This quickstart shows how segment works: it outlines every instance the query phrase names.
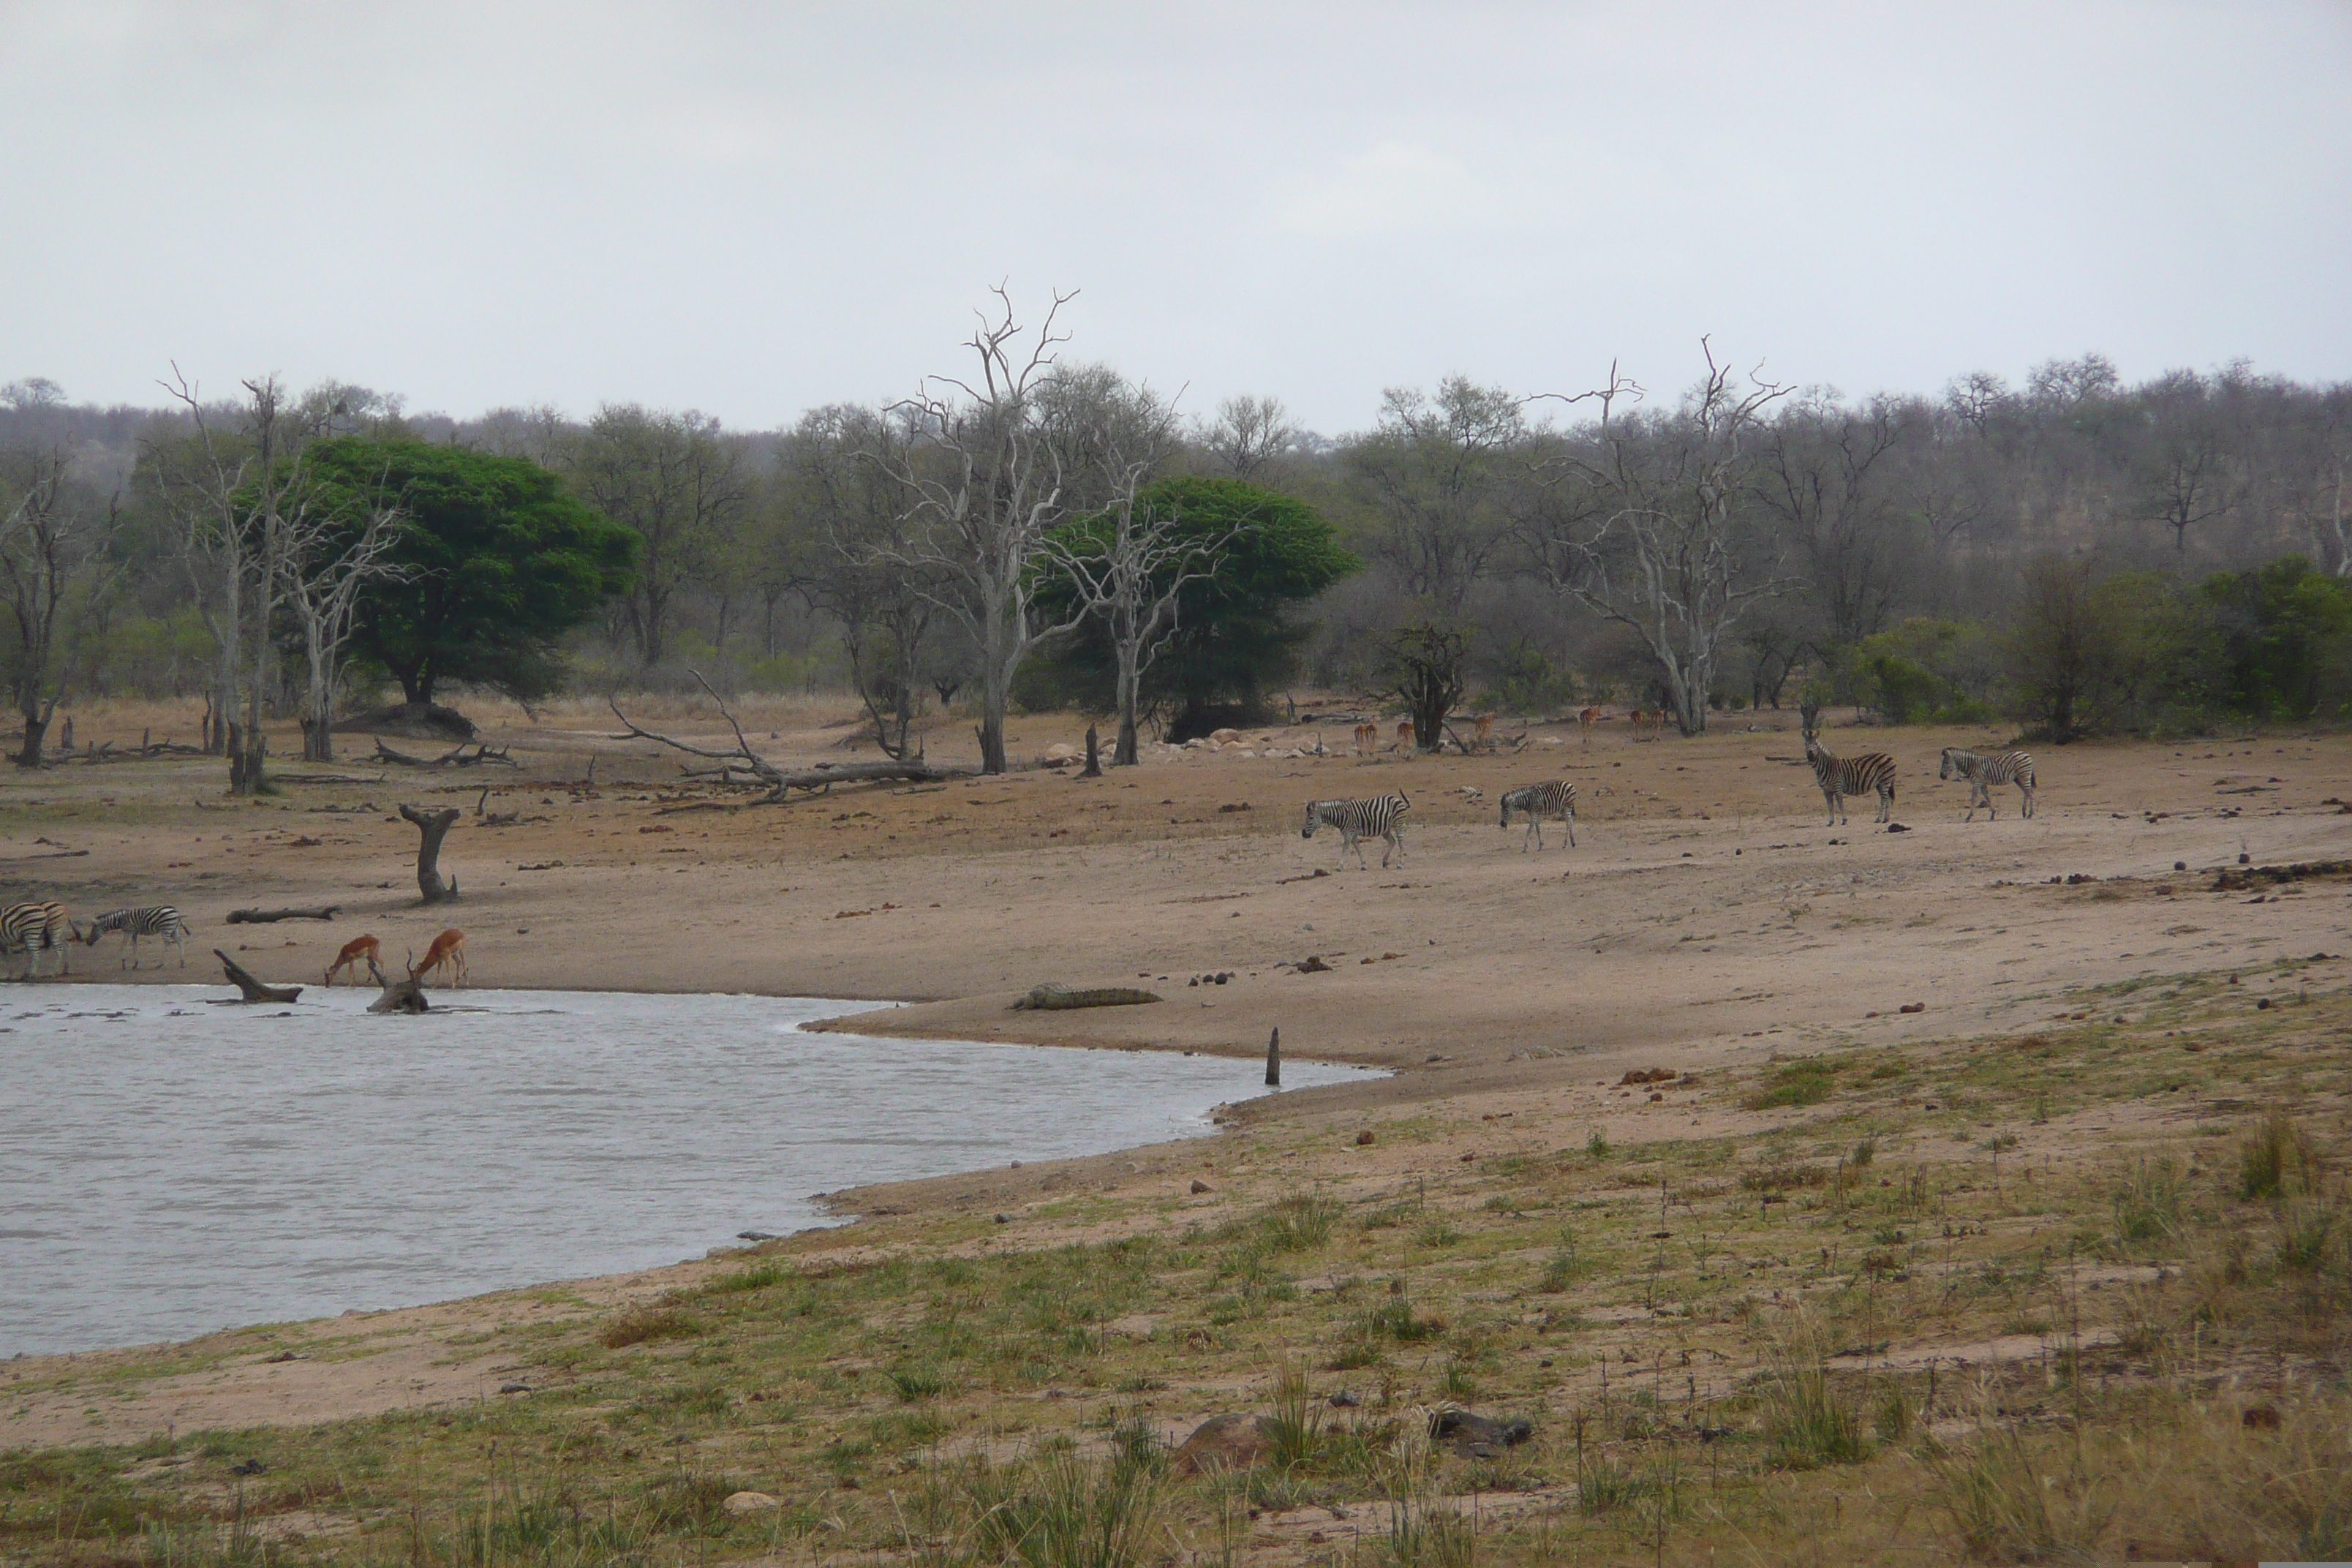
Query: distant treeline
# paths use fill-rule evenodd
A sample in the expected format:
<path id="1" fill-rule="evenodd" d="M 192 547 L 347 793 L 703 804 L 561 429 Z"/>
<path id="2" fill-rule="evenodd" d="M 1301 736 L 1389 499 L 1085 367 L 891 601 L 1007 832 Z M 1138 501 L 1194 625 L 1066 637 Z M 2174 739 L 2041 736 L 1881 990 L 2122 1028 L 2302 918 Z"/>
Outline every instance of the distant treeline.
<path id="1" fill-rule="evenodd" d="M 2011 720 L 2045 735 L 2344 715 L 2352 700 L 2352 535 L 2343 488 L 2352 456 L 2352 384 L 2303 385 L 2233 366 L 2126 384 L 2099 355 L 2044 364 L 2021 386 L 1970 374 L 1933 398 L 1778 387 L 1695 353 L 1689 390 L 1563 386 L 1542 397 L 1459 379 L 1388 393 L 1372 428 L 1330 438 L 1301 429 L 1275 398 L 1237 398 L 1196 416 L 1101 365 L 1006 354 L 1005 368 L 1033 374 L 1010 402 L 950 393 L 894 406 L 828 405 L 781 431 L 734 431 L 696 413 L 611 405 L 581 421 L 548 409 L 501 409 L 470 420 L 408 413 L 396 396 L 333 384 L 292 398 L 270 462 L 333 440 L 459 448 L 548 469 L 563 496 L 633 539 L 521 695 L 561 686 L 683 688 L 695 668 L 726 689 L 857 689 L 893 748 L 944 704 L 1079 701 L 1195 727 L 1251 710 L 1291 683 L 1401 693 L 1416 675 L 1399 662 L 1407 633 L 1458 649 L 1454 704 L 1541 712 L 1596 700 L 1667 709 L 1693 731 L 1711 713 L 1827 695 L 1892 720 Z M 61 694 L 215 692 L 225 658 L 202 574 L 225 571 L 190 523 L 187 459 L 206 420 L 218 455 L 253 413 L 249 396 L 152 409 L 78 405 L 46 382 L 0 388 L 0 662 L 27 721 Z M 253 667 L 273 709 L 302 708 L 300 639 L 279 606 Z M 69 487 L 89 526 L 61 540 L 24 525 L 28 496 Z M 330 682 L 346 703 L 394 675 L 358 634 Z M 975 520 L 1024 535 L 989 590 Z M 1023 519 L 985 510 L 1042 473 Z M 1166 626 L 1116 629 L 1153 605 Z M 1027 629 L 1017 651 L 996 637 L 1012 618 Z"/>

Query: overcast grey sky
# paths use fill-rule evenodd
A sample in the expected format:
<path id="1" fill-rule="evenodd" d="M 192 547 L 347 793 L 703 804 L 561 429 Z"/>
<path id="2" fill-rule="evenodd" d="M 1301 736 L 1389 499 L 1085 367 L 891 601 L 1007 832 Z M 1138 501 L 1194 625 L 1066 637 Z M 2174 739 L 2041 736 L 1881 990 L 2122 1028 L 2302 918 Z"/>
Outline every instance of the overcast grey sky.
<path id="1" fill-rule="evenodd" d="M 362 383 L 462 416 L 501 404 L 647 401 L 768 426 L 822 401 L 891 397 L 947 369 L 988 284 L 1005 278 L 1024 301 L 1075 287 L 1073 351 L 1184 395 L 1196 413 L 1235 392 L 1274 393 L 1326 432 L 1368 425 L 1382 387 L 1461 373 L 1528 392 L 1594 385 L 1614 356 L 1653 387 L 1690 380 L 1699 335 L 1789 381 L 1932 392 L 1956 374 L 2103 350 L 2131 377 L 2249 355 L 2261 369 L 2318 380 L 2352 377 L 2352 7 L 2343 4 L 1595 5 L 516 5 L 0 3 L 0 380 L 46 374 L 78 400 L 151 402 L 169 360 L 217 388 L 259 371 Z"/>

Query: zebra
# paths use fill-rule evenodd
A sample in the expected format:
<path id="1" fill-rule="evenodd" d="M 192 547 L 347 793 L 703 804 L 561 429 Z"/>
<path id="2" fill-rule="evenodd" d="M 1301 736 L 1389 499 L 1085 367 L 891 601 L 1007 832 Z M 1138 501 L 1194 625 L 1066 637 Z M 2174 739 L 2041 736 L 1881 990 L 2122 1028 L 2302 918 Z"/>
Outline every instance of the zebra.
<path id="1" fill-rule="evenodd" d="M 1515 813 L 1528 823 L 1528 834 L 1523 834 L 1522 848 L 1525 853 L 1528 834 L 1533 837 L 1537 852 L 1542 849 L 1541 822 L 1549 816 L 1563 820 L 1571 847 L 1575 847 L 1574 831 L 1576 786 L 1572 782 L 1554 781 L 1516 788 L 1505 792 L 1500 798 L 1500 826 L 1507 830 L 1512 822 Z"/>
<path id="2" fill-rule="evenodd" d="M 1997 809 L 1989 792 L 1993 784 L 2015 784 L 2021 795 L 2021 816 L 2029 818 L 2035 815 L 2035 762 L 2029 752 L 2012 750 L 1983 753 L 1949 746 L 1942 751 L 1938 780 L 1948 780 L 1957 775 L 1968 781 L 1971 786 L 1966 821 L 1972 821 L 1975 808 L 1980 804 L 1989 811 L 1989 820 L 1997 820 Z"/>
<path id="3" fill-rule="evenodd" d="M 1381 837 L 1388 842 L 1383 854 L 1383 868 L 1388 868 L 1392 852 L 1399 866 L 1403 865 L 1404 848 L 1402 833 L 1402 818 L 1411 809 L 1408 796 L 1402 794 L 1354 800 L 1329 799 L 1307 803 L 1301 838 L 1312 838 L 1318 826 L 1328 826 L 1338 829 L 1341 839 L 1341 868 L 1348 851 L 1354 848 L 1364 869 L 1370 869 L 1360 841 L 1366 837 Z"/>
<path id="4" fill-rule="evenodd" d="M 83 945 L 94 948 L 103 935 L 117 931 L 127 937 L 126 952 L 120 963 L 137 969 L 136 945 L 142 936 L 156 937 L 179 952 L 181 968 L 186 966 L 184 941 L 190 928 L 176 909 L 168 905 L 116 909 L 93 918 L 80 938 Z"/>
<path id="5" fill-rule="evenodd" d="M 1891 755 L 1873 752 L 1841 761 L 1821 746 L 1816 732 L 1808 728 L 1804 732 L 1805 752 L 1828 805 L 1830 826 L 1843 824 L 1845 819 L 1842 798 L 1875 792 L 1880 804 L 1875 821 L 1885 822 L 1891 818 L 1895 789 L 1896 766 Z"/>
<path id="6" fill-rule="evenodd" d="M 53 950 L 58 953 L 59 974 L 70 973 L 67 948 L 71 940 L 72 925 L 65 908 L 55 901 L 38 900 L 13 904 L 0 910 L 0 955 L 26 954 L 31 976 L 38 976 L 41 951 Z"/>

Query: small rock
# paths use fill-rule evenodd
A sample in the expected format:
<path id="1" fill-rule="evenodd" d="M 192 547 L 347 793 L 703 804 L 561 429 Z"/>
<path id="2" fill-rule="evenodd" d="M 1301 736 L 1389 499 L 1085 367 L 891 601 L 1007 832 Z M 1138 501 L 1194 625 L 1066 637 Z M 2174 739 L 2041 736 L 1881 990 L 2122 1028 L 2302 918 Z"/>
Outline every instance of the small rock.
<path id="1" fill-rule="evenodd" d="M 1332 966 L 1323 961 L 1318 954 L 1310 956 L 1294 966 L 1296 973 L 1329 973 Z"/>
<path id="2" fill-rule="evenodd" d="M 759 1230 L 744 1230 L 737 1233 L 737 1238 L 744 1241 L 757 1243 L 777 1239 L 776 1234 Z"/>
<path id="3" fill-rule="evenodd" d="M 230 1467 L 230 1473 L 243 1478 L 265 1473 L 268 1468 L 264 1461 L 253 1457 L 239 1460 Z"/>
<path id="4" fill-rule="evenodd" d="M 1328 1396 L 1328 1404 L 1334 1408 L 1357 1408 L 1360 1403 L 1359 1396 L 1350 1390 L 1341 1389 L 1334 1392 Z"/>
<path id="5" fill-rule="evenodd" d="M 2186 871 L 2188 868 L 2185 861 L 2176 860 L 2173 867 L 2174 871 Z"/>
<path id="6" fill-rule="evenodd" d="M 1264 1419 L 1237 1412 L 1213 1416 L 1197 1427 L 1171 1456 L 1169 1469 L 1171 1476 L 1185 1477 L 1213 1469 L 1244 1469 L 1265 1460 L 1272 1448 Z"/>
<path id="7" fill-rule="evenodd" d="M 289 1350 L 279 1352 L 263 1358 L 265 1363 L 279 1363 L 292 1362 L 299 1359 L 296 1352 Z"/>
<path id="8" fill-rule="evenodd" d="M 1000 1212 L 993 1215 L 993 1223 L 1000 1225 L 1005 1225 L 1011 1223 L 1012 1216 L 1008 1214 Z"/>
<path id="9" fill-rule="evenodd" d="M 1190 1183 L 1190 1192 L 1194 1194 L 1202 1194 L 1213 1193 L 1214 1189 L 1203 1180 L 1196 1178 Z"/>
<path id="10" fill-rule="evenodd" d="M 740 1490 L 730 1494 L 723 1500 L 722 1508 L 730 1514 L 739 1516 L 774 1510 L 781 1507 L 780 1500 L 771 1494 L 751 1490 Z"/>
<path id="11" fill-rule="evenodd" d="M 1451 1444 L 1458 1451 L 1474 1458 L 1495 1458 L 1505 1449 L 1526 1442 L 1532 1434 L 1531 1425 L 1524 1420 L 1502 1422 L 1455 1408 L 1439 1411 L 1432 1419 L 1431 1433 L 1433 1439 Z"/>
<path id="12" fill-rule="evenodd" d="M 1904 833 L 1911 831 L 1908 826 L 1898 822 L 1890 822 L 1887 826 L 1885 831 L 1890 834 Z"/>
<path id="13" fill-rule="evenodd" d="M 2242 1424 L 2244 1428 L 2253 1430 L 2279 1430 L 2282 1425 L 2282 1416 L 2274 1405 L 2263 1405 L 2250 1407 L 2242 1414 Z"/>
<path id="14" fill-rule="evenodd" d="M 1370 1146 L 1376 1142 L 1376 1132 L 1368 1129 L 1358 1131 L 1353 1142 L 1359 1146 Z"/>
<path id="15" fill-rule="evenodd" d="M 1925 1013 L 1926 1009 L 1925 1003 L 1912 1003 L 1900 1005 L 1898 1011 L 1902 1014 L 1909 1015 Z"/>
<path id="16" fill-rule="evenodd" d="M 499 1386 L 499 1393 L 504 1394 L 527 1394 L 531 1392 L 530 1386 L 523 1382 L 509 1382 Z"/>

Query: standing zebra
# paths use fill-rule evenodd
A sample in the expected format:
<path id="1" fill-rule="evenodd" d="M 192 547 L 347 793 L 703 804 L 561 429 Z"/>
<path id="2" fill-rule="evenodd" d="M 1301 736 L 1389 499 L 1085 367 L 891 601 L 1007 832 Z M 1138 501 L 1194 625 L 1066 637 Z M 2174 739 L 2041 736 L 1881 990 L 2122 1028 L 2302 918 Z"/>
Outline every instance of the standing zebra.
<path id="1" fill-rule="evenodd" d="M 1348 851 L 1354 848 L 1364 869 L 1370 869 L 1360 840 L 1370 836 L 1386 839 L 1382 865 L 1387 868 L 1392 853 L 1401 867 L 1405 854 L 1402 834 L 1402 819 L 1410 809 L 1409 797 L 1401 794 L 1354 800 L 1329 799 L 1307 803 L 1301 838 L 1312 838 L 1318 826 L 1328 826 L 1338 829 L 1341 839 L 1341 868 Z"/>
<path id="2" fill-rule="evenodd" d="M 26 953 L 31 976 L 39 974 L 40 952 L 47 950 L 58 952 L 60 974 L 70 973 L 67 947 L 71 940 L 72 924 L 64 907 L 53 901 L 40 900 L 12 904 L 0 910 L 0 956 Z"/>
<path id="3" fill-rule="evenodd" d="M 2021 795 L 2021 816 L 2029 818 L 2035 815 L 2035 764 L 2031 753 L 2012 749 L 1982 754 L 1961 748 L 1947 747 L 1942 752 L 1938 780 L 1948 780 L 1958 774 L 1971 785 L 1966 822 L 1973 820 L 1973 811 L 1981 804 L 1989 812 L 1989 820 L 1997 820 L 1997 811 L 1990 793 L 1990 785 L 2014 783 Z"/>
<path id="4" fill-rule="evenodd" d="M 168 905 L 116 909 L 95 917 L 80 938 L 83 945 L 94 948 L 103 935 L 117 931 L 126 936 L 126 952 L 119 963 L 137 970 L 136 947 L 141 936 L 156 937 L 179 952 L 181 968 L 185 968 L 184 939 L 191 930 L 176 909 Z"/>
<path id="5" fill-rule="evenodd" d="M 1574 831 L 1576 785 L 1570 781 L 1554 781 L 1516 788 L 1505 792 L 1500 798 L 1500 826 L 1507 831 L 1516 814 L 1528 823 L 1528 833 L 1523 834 L 1522 852 L 1526 852 L 1529 834 L 1538 853 L 1542 848 L 1541 823 L 1547 817 L 1563 820 L 1571 847 L 1575 846 Z"/>
<path id="6" fill-rule="evenodd" d="M 1895 797 L 1896 766 L 1891 755 L 1873 752 L 1842 761 L 1822 748 L 1813 729 L 1804 730 L 1805 751 L 1827 805 L 1830 826 L 1839 826 L 1846 820 L 1842 798 L 1876 792 L 1879 800 L 1878 823 L 1890 820 Z"/>

